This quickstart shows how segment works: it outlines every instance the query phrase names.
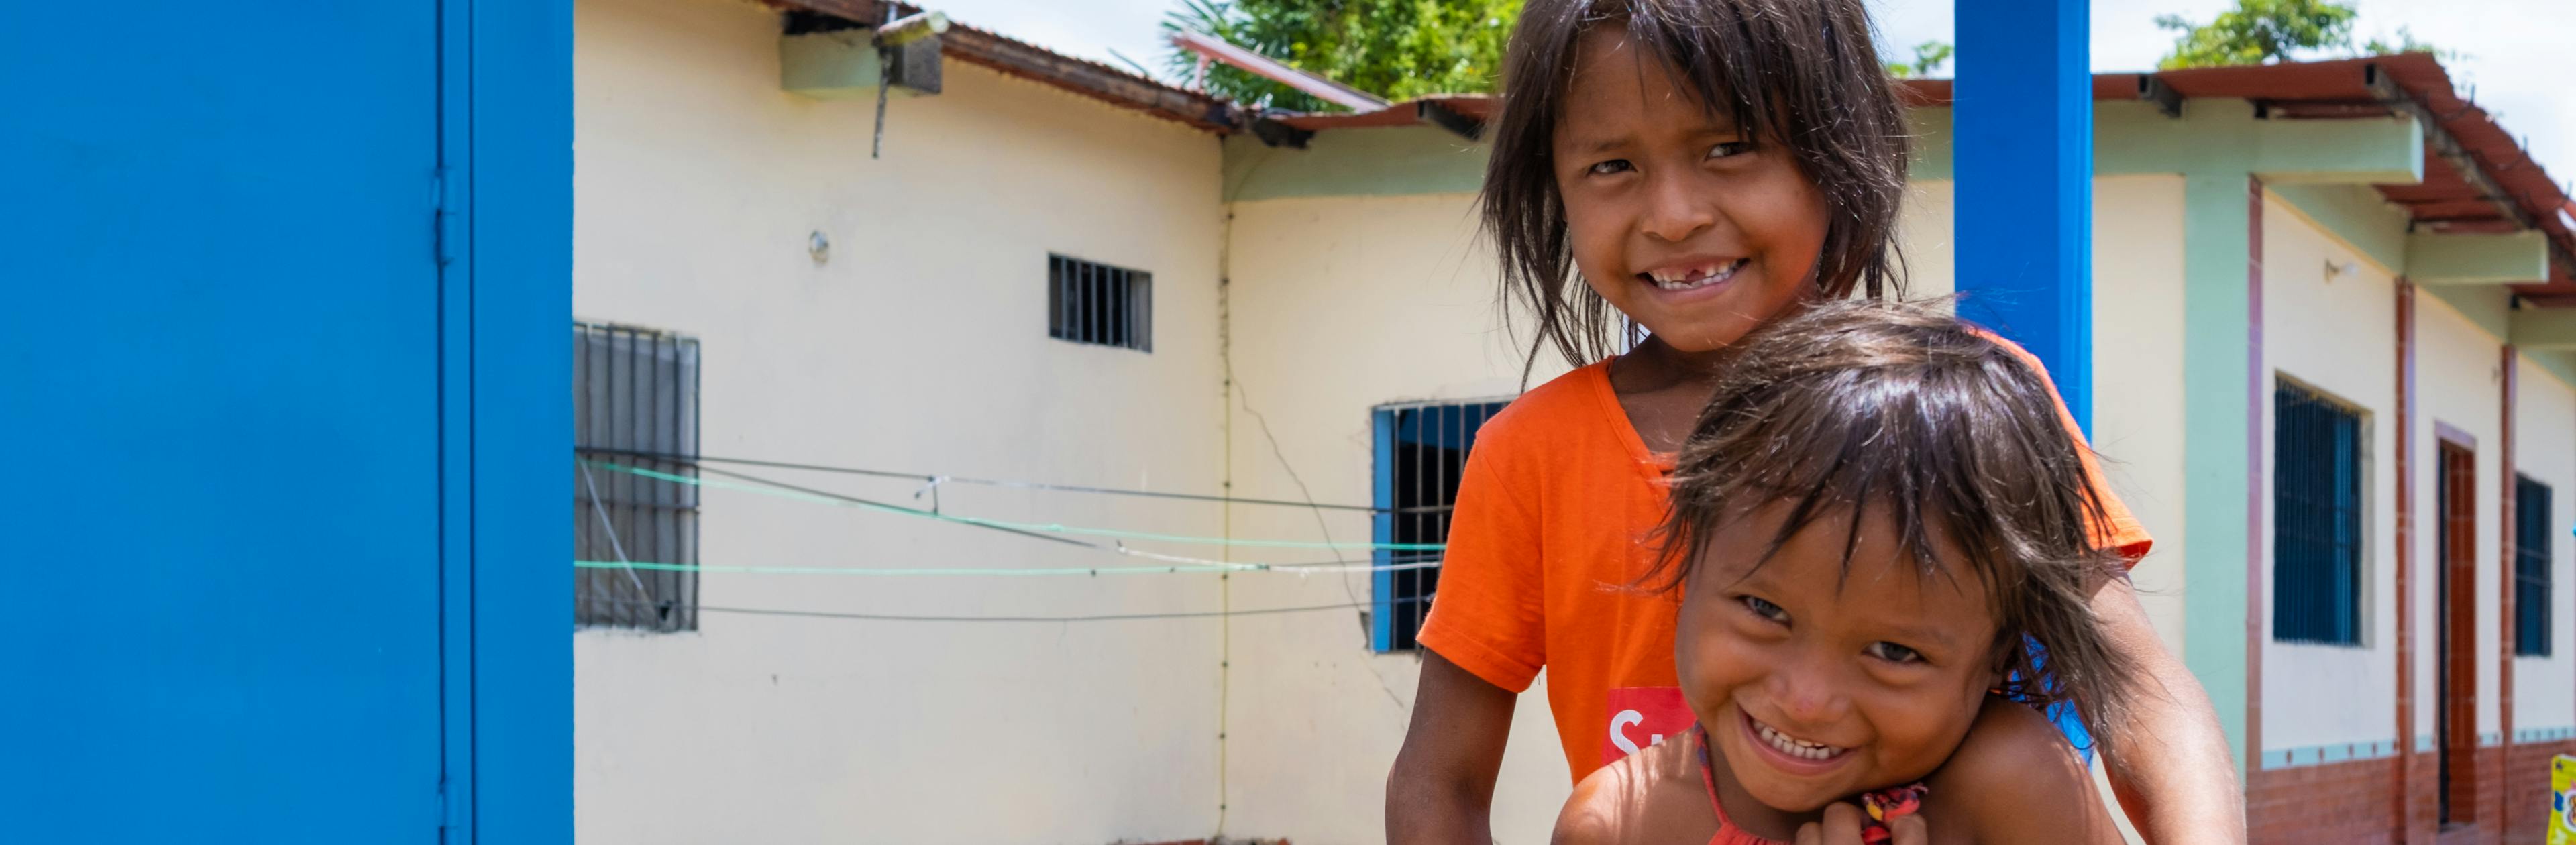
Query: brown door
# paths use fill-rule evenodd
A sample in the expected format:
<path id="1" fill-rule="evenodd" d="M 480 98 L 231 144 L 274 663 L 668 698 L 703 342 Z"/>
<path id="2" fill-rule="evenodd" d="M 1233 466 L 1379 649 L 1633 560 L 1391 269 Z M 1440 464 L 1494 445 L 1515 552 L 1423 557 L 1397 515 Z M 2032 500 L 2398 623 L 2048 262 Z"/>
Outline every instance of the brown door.
<path id="1" fill-rule="evenodd" d="M 2436 755 L 2439 778 L 2439 823 L 2446 825 L 2472 822 L 2476 803 L 2474 755 L 2478 745 L 2476 695 L 2475 500 L 2474 454 L 2467 447 L 2445 441 L 2440 448 L 2436 527 L 2438 539 L 2437 608 L 2441 620 L 2436 624 L 2438 673 Z"/>

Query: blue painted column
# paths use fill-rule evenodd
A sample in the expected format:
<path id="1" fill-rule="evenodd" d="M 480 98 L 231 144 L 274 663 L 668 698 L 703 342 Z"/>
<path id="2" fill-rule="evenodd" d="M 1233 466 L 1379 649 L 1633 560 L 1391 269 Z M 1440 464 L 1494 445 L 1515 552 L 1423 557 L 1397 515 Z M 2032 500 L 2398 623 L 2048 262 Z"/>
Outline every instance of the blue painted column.
<path id="1" fill-rule="evenodd" d="M 2087 0 L 1955 0 L 1958 65 L 1953 112 L 1957 289 L 1967 295 L 1961 314 L 1989 326 L 2036 354 L 2046 365 L 2076 420 L 2089 432 L 2092 397 L 2090 222 L 2092 158 L 2092 108 Z"/>

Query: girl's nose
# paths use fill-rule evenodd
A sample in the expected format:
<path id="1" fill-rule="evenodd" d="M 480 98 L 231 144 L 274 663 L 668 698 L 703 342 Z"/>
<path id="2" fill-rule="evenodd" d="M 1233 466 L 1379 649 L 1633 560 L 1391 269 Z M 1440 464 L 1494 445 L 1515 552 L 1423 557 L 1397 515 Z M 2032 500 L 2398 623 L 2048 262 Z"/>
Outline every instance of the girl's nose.
<path id="1" fill-rule="evenodd" d="M 1645 234 L 1667 243 L 1682 243 L 1716 223 L 1716 213 L 1708 198 L 1691 179 L 1663 177 L 1654 179 L 1648 192 L 1648 206 L 1640 222 L 1640 228 Z"/>
<path id="2" fill-rule="evenodd" d="M 1796 722 L 1797 726 L 1776 726 L 1785 729 L 1801 726 L 1821 726 L 1837 722 L 1848 712 L 1849 700 L 1843 692 L 1844 685 L 1832 669 L 1819 665 L 1820 661 L 1803 661 L 1806 665 L 1783 666 L 1770 675 L 1769 691 L 1782 718 Z"/>

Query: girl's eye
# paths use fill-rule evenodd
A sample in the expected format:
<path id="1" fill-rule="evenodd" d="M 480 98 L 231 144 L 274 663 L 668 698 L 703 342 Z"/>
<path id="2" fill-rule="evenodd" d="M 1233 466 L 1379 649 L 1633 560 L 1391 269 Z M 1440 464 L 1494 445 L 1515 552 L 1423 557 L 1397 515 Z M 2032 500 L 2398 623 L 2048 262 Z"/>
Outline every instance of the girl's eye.
<path id="1" fill-rule="evenodd" d="M 1752 596 L 1742 596 L 1741 601 L 1746 608 L 1756 615 L 1768 620 L 1786 624 L 1787 616 L 1784 609 L 1766 600 Z"/>
<path id="2" fill-rule="evenodd" d="M 1601 162 L 1590 166 L 1586 171 L 1592 175 L 1610 175 L 1632 169 L 1632 164 L 1626 159 L 1615 159 Z"/>
<path id="3" fill-rule="evenodd" d="M 1890 642 L 1880 641 L 1868 647 L 1867 652 L 1873 656 L 1898 664 L 1908 664 L 1920 662 L 1922 658 L 1919 652 L 1908 647 Z"/>
<path id="4" fill-rule="evenodd" d="M 1713 146 L 1707 157 L 1711 159 L 1722 158 L 1740 154 L 1751 150 L 1752 144 L 1746 141 L 1732 141 L 1717 144 Z"/>

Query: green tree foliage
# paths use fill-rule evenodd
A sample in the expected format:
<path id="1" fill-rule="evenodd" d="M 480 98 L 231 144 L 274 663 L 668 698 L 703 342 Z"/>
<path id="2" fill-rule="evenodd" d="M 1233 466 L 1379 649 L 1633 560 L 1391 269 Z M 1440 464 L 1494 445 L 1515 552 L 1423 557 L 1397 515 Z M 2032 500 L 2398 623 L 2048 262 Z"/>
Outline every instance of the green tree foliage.
<path id="1" fill-rule="evenodd" d="M 1495 88 L 1504 46 L 1521 9 L 1521 0 L 1180 0 L 1180 7 L 1166 15 L 1164 30 L 1208 33 L 1311 73 L 1396 101 L 1429 94 L 1487 92 Z M 1208 91 L 1248 105 L 1303 111 L 1338 110 L 1289 87 L 1222 64 L 1210 64 L 1206 84 Z M 1166 66 L 1171 76 L 1185 81 L 1194 77 L 1198 56 L 1175 48 Z"/>
<path id="2" fill-rule="evenodd" d="M 2195 24 L 2175 14 L 2157 17 L 2156 26 L 2179 33 L 2173 51 L 2159 61 L 2159 69 L 2167 69 L 2260 64 L 2283 61 L 2422 51 L 2436 53 L 2450 60 L 2459 54 L 2439 50 L 2415 38 L 2410 31 L 2400 27 L 2396 43 L 2375 38 L 2357 48 L 2352 37 L 2357 13 L 2351 4 L 2332 0 L 2237 0 L 2237 6 L 2206 24 Z"/>
<path id="3" fill-rule="evenodd" d="M 1886 69 L 1891 76 L 1900 78 L 1929 76 L 1937 72 L 1954 56 L 1955 46 L 1949 42 L 1935 39 L 1916 44 L 1912 49 L 1914 59 L 1910 61 L 1886 62 Z"/>

